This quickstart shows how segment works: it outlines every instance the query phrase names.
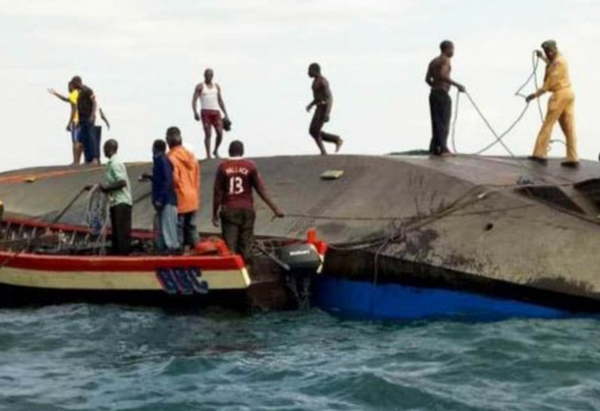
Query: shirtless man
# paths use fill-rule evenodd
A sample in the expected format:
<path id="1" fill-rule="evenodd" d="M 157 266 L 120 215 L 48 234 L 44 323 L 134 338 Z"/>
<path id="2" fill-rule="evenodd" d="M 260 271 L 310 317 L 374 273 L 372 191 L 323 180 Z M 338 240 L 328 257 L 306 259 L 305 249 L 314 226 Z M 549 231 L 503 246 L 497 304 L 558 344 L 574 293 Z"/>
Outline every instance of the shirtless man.
<path id="1" fill-rule="evenodd" d="M 216 136 L 215 148 L 212 154 L 219 159 L 218 150 L 222 142 L 223 134 L 223 121 L 220 110 L 224 113 L 226 122 L 230 122 L 228 116 L 222 96 L 221 90 L 219 85 L 213 82 L 214 73 L 212 69 L 206 69 L 204 73 L 205 81 L 197 85 L 194 91 L 192 105 L 195 121 L 202 121 L 205 137 L 205 146 L 207 159 L 211 159 L 211 153 L 210 149 L 211 143 L 211 132 L 214 127 Z M 197 107 L 198 98 L 201 103 L 201 112 L 199 113 Z"/>
<path id="2" fill-rule="evenodd" d="M 309 113 L 314 105 L 316 108 L 309 130 L 310 135 L 314 138 L 320 150 L 322 155 L 327 155 L 323 142 L 333 143 L 336 147 L 335 153 L 338 153 L 344 141 L 340 137 L 332 134 L 326 133 L 322 131 L 324 124 L 330 120 L 330 115 L 333 103 L 333 99 L 327 79 L 321 75 L 321 71 L 320 66 L 316 63 L 312 63 L 309 67 L 308 72 L 308 76 L 314 79 L 312 86 L 314 100 L 306 108 Z"/>
<path id="3" fill-rule="evenodd" d="M 448 156 L 452 155 L 447 146 L 447 140 L 450 129 L 452 103 L 449 93 L 451 86 L 457 87 L 460 92 L 466 92 L 466 88 L 462 85 L 452 80 L 450 76 L 451 70 L 451 60 L 454 54 L 454 44 L 447 40 L 442 42 L 440 46 L 441 54 L 430 62 L 427 72 L 425 81 L 431 88 L 431 92 L 429 98 L 432 128 L 432 137 L 429 150 L 432 155 L 441 156 Z"/>

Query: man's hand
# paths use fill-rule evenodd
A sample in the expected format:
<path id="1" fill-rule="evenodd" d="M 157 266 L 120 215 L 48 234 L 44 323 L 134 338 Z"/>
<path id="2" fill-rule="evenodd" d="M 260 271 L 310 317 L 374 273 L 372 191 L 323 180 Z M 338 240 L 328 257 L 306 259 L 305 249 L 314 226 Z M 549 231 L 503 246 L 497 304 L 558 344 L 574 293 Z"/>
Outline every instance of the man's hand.
<path id="1" fill-rule="evenodd" d="M 536 95 L 534 94 L 530 94 L 530 95 L 526 97 L 526 103 L 529 103 L 536 98 Z"/>
<path id="2" fill-rule="evenodd" d="M 541 60 L 544 56 L 543 52 L 539 50 L 536 50 L 535 53 L 538 59 L 539 57 Z"/>
<path id="3" fill-rule="evenodd" d="M 160 201 L 155 201 L 157 202 L 153 202 L 155 203 L 153 204 L 156 210 L 162 210 L 164 206 Z"/>
<path id="4" fill-rule="evenodd" d="M 326 123 L 330 121 L 330 117 L 327 113 L 327 116 L 326 114 L 323 121 Z"/>
<path id="5" fill-rule="evenodd" d="M 148 173 L 142 173 L 139 178 L 138 181 L 142 182 L 153 179 L 152 178 L 152 175 Z"/>
<path id="6" fill-rule="evenodd" d="M 212 224 L 213 222 L 214 227 L 219 227 L 219 219 L 217 215 L 214 215 L 212 219 Z"/>
<path id="7" fill-rule="evenodd" d="M 72 130 L 72 123 L 68 123 L 66 127 L 66 131 L 69 132 L 73 131 Z"/>
<path id="8" fill-rule="evenodd" d="M 56 96 L 57 94 L 57 93 L 53 88 L 49 88 L 47 89 L 49 93 L 50 94 Z"/>
<path id="9" fill-rule="evenodd" d="M 275 209 L 274 211 L 273 209 L 274 214 L 274 218 L 284 218 L 285 215 L 284 215 L 283 211 L 279 209 Z"/>
<path id="10" fill-rule="evenodd" d="M 459 91 L 459 92 L 464 93 L 466 92 L 466 87 L 464 85 L 458 84 L 457 87 Z"/>
<path id="11" fill-rule="evenodd" d="M 306 110 L 308 112 L 310 112 L 313 106 L 313 103 L 309 103 L 311 104 L 307 105 Z"/>
<path id="12" fill-rule="evenodd" d="M 200 121 L 200 115 L 196 112 L 194 112 L 194 117 L 196 121 Z"/>

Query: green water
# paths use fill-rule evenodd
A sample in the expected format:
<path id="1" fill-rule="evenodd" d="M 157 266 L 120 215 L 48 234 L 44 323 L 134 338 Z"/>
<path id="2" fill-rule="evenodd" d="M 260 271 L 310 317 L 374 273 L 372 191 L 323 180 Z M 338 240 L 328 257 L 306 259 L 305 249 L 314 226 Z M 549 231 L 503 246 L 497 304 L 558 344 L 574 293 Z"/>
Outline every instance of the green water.
<path id="1" fill-rule="evenodd" d="M 342 321 L 318 311 L 245 315 L 219 311 L 197 312 L 169 312 L 157 309 L 138 309 L 114 306 L 70 305 L 66 306 L 0 311 L 0 410 L 290 410 L 600 410 L 600 321 L 589 319 L 553 321 L 521 320 L 474 324 L 443 322 L 396 324 Z"/>

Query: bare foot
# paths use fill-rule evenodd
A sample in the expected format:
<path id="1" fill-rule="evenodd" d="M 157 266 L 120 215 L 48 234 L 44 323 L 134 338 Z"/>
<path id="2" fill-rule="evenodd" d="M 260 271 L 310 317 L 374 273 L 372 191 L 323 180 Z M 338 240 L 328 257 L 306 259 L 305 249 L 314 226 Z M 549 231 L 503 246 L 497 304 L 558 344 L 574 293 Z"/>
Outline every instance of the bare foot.
<path id="1" fill-rule="evenodd" d="M 340 138 L 338 142 L 337 141 L 336 146 L 335 153 L 338 153 L 340 150 L 344 142 L 344 140 Z"/>

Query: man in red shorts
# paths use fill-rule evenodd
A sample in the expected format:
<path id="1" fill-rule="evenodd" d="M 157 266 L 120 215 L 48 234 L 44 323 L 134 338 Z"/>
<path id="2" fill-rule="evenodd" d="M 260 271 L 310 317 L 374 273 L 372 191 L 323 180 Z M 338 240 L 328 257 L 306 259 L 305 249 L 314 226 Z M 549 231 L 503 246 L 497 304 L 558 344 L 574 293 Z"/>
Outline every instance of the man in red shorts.
<path id="1" fill-rule="evenodd" d="M 202 121 L 205 137 L 205 146 L 207 159 L 211 158 L 211 150 L 210 152 L 212 128 L 214 128 L 216 135 L 215 149 L 212 153 L 216 158 L 219 158 L 218 151 L 222 141 L 223 135 L 223 121 L 221 117 L 221 110 L 225 116 L 225 121 L 230 123 L 222 96 L 221 89 L 219 85 L 213 82 L 214 73 L 212 69 L 206 69 L 204 75 L 205 81 L 197 85 L 194 91 L 192 105 L 195 121 Z M 198 114 L 197 103 L 199 99 L 201 103 L 201 112 Z"/>
<path id="2" fill-rule="evenodd" d="M 214 184 L 213 209 L 213 224 L 218 228 L 220 216 L 223 238 L 230 250 L 242 255 L 247 264 L 251 263 L 252 249 L 254 238 L 254 225 L 256 217 L 254 206 L 252 189 L 255 189 L 260 197 L 271 209 L 277 218 L 283 218 L 284 214 L 272 201 L 265 188 L 256 166 L 252 161 L 243 158 L 244 146 L 241 141 L 234 141 L 230 144 L 229 151 L 230 158 L 219 165 Z"/>

